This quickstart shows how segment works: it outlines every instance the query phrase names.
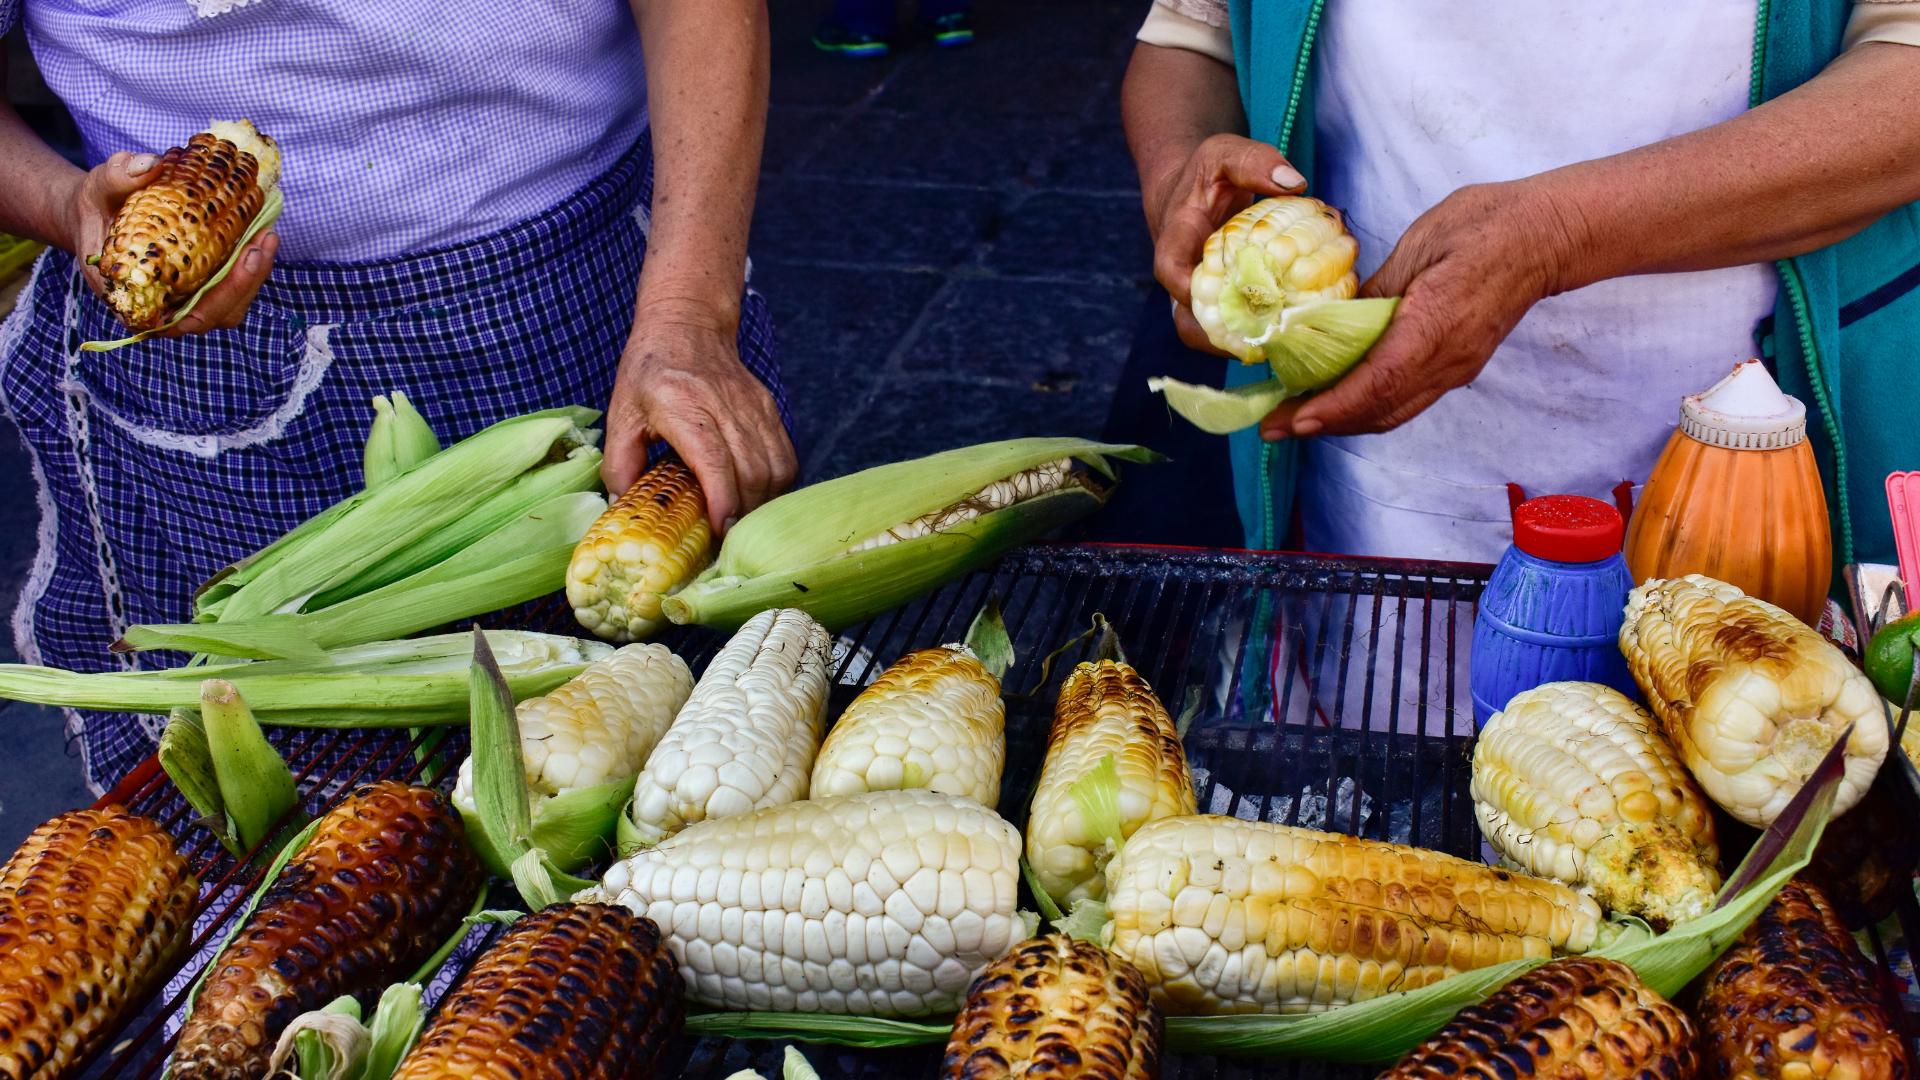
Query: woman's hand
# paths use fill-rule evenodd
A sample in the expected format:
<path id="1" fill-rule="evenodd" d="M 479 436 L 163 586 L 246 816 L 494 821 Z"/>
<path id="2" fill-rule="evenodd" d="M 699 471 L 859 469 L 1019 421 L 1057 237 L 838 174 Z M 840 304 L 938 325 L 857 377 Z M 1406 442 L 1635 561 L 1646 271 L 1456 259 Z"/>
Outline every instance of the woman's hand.
<path id="1" fill-rule="evenodd" d="M 1577 248 L 1570 222 L 1541 184 L 1523 180 L 1462 188 L 1425 213 L 1408 228 L 1383 265 L 1360 289 L 1364 297 L 1403 297 L 1390 326 L 1361 363 L 1323 393 L 1285 403 L 1261 422 L 1264 439 L 1384 432 L 1408 422 L 1449 391 L 1470 384 L 1526 312 L 1539 300 L 1562 289 L 1563 274 Z"/>
<path id="2" fill-rule="evenodd" d="M 1207 238 L 1231 217 L 1259 197 L 1302 192 L 1305 180 L 1274 146 L 1238 135 L 1216 134 L 1203 140 L 1181 164 L 1170 170 L 1143 196 L 1155 245 L 1154 268 L 1156 278 L 1174 299 L 1174 316 L 1181 339 L 1190 347 L 1220 355 L 1227 355 L 1212 345 L 1188 308 L 1192 272 L 1200 261 Z"/>
<path id="3" fill-rule="evenodd" d="M 111 222 L 127 198 L 156 178 L 157 154 L 120 152 L 90 171 L 80 175 L 68 203 L 65 248 L 81 262 L 83 276 L 96 295 L 105 298 L 106 285 L 97 268 L 86 264 L 87 259 L 102 252 Z M 177 325 L 154 336 L 170 337 L 238 326 L 269 273 L 277 246 L 277 235 L 270 230 L 253 239 L 230 274 L 202 297 L 191 313 Z"/>
<path id="4" fill-rule="evenodd" d="M 769 390 L 745 367 L 738 354 L 735 329 L 719 314 L 696 309 L 641 305 L 622 357 L 608 410 L 602 477 L 611 494 L 625 493 L 645 468 L 648 448 L 655 440 L 665 440 L 693 471 L 703 490 L 709 518 L 716 534 L 790 485 L 798 472 L 795 452 Z"/>

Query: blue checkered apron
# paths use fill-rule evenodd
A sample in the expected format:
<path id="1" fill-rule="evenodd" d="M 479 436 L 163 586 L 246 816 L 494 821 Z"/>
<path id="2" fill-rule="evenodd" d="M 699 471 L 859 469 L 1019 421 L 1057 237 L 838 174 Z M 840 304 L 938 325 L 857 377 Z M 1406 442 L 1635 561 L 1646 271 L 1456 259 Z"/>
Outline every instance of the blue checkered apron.
<path id="1" fill-rule="evenodd" d="M 646 246 L 652 183 L 651 143 L 645 135 L 615 167 L 548 212 L 479 240 L 432 252 L 363 264 L 277 264 L 242 327 L 200 336 L 152 341 L 110 353 L 79 353 L 78 343 L 123 334 L 62 253 L 44 256 L 16 314 L 0 331 L 0 398 L 26 437 L 41 487 L 40 550 L 14 619 L 15 640 L 26 661 L 88 672 L 168 663 L 167 657 L 111 655 L 107 647 L 130 623 L 183 621 L 194 589 L 216 572 L 360 487 L 362 449 L 374 394 L 405 390 L 445 443 L 527 411 L 570 404 L 604 407 L 633 314 L 633 298 Z M 165 718 L 77 712 L 68 716 L 90 785 L 108 786 L 153 750 Z M 789 428 L 766 300 L 748 288 L 739 333 L 740 356 L 774 394 Z"/>

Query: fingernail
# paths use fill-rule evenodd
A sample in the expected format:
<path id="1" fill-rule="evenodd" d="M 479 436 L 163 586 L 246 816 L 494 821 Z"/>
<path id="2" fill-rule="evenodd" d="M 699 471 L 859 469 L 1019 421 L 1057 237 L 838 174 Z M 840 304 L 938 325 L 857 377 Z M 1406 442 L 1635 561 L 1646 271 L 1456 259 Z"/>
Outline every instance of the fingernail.
<path id="1" fill-rule="evenodd" d="M 248 273 L 256 272 L 260 267 L 263 257 L 260 249 L 257 245 L 250 248 L 242 261 L 242 269 Z"/>
<path id="2" fill-rule="evenodd" d="M 1318 434 L 1323 429 L 1323 422 L 1313 418 L 1296 418 L 1292 427 L 1292 433 L 1298 437 L 1311 437 Z"/>
<path id="3" fill-rule="evenodd" d="M 738 521 L 737 517 L 729 516 L 723 523 L 722 532 L 730 531 Z"/>
<path id="4" fill-rule="evenodd" d="M 136 177 L 144 174 L 154 166 L 158 159 L 156 155 L 148 153 L 137 154 L 129 160 L 126 167 L 126 175 Z"/>
<path id="5" fill-rule="evenodd" d="M 1275 184 L 1283 188 L 1288 189 L 1305 186 L 1306 181 L 1303 175 L 1295 169 L 1287 165 L 1279 165 L 1272 170 L 1271 177 Z"/>

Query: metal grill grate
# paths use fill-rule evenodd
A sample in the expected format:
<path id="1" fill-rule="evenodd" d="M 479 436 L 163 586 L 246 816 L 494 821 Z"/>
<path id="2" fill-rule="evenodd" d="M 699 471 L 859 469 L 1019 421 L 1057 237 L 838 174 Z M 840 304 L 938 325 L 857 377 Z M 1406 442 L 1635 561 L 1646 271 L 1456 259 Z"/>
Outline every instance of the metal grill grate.
<path id="1" fill-rule="evenodd" d="M 1006 677 L 1008 754 L 1000 811 L 1020 825 L 1041 763 L 1058 682 L 1092 646 L 1084 641 L 1058 657 L 1043 681 L 1042 660 L 1104 613 L 1117 627 L 1124 650 L 1184 724 L 1201 810 L 1352 833 L 1477 857 L 1482 849 L 1467 792 L 1473 720 L 1464 667 L 1474 606 L 1490 568 L 1236 552 L 1092 546 L 1034 547 L 843 634 L 837 660 L 834 716 L 891 661 L 911 649 L 960 639 L 988 596 L 998 597 L 1020 659 Z M 204 881 L 193 961 L 120 1033 L 118 1046 L 95 1062 L 89 1077 L 157 1077 L 170 1043 L 167 1022 L 179 1012 L 190 982 L 256 882 L 258 869 L 237 867 L 204 829 L 193 828 L 181 799 L 151 761 L 108 796 L 161 819 L 184 843 Z M 308 732 L 294 736 L 288 756 L 315 813 L 350 783 L 389 775 L 449 784 L 451 768 L 466 753 L 463 731 L 408 740 L 402 732 Z M 935 1075 L 938 1048 L 880 1052 L 811 1047 L 807 1054 L 824 1077 L 891 1078 Z M 778 1076 L 779 1045 L 704 1040 L 681 1047 L 674 1071 L 686 1078 L 720 1078 L 747 1067 Z M 1165 1077 L 1367 1076 L 1371 1071 L 1289 1063 L 1241 1063 L 1173 1057 Z M 1911 968 L 1902 945 L 1869 934 L 1891 996 L 1911 994 Z M 666 641 L 699 672 L 722 640 L 704 630 L 670 634 Z M 431 1005 L 498 929 L 476 930 L 428 991 Z M 1907 938 L 1920 922 L 1910 888 L 1898 912 Z"/>

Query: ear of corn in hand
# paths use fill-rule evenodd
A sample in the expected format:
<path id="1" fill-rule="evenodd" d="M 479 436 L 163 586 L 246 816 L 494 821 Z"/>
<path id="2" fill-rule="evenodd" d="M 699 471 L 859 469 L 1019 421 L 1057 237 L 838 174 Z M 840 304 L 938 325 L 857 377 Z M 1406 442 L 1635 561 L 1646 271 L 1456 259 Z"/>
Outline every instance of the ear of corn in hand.
<path id="1" fill-rule="evenodd" d="M 1734 586 L 1697 574 L 1681 578 L 1648 580 L 1630 594 L 1619 645 L 1670 743 L 1708 796 L 1738 819 L 1763 828 L 1776 818 L 1850 724 L 1843 779 L 1832 810 L 1842 815 L 1862 798 L 1889 751 L 1889 734 L 1874 687 L 1840 650 L 1780 608 L 1747 595 Z"/>
<path id="2" fill-rule="evenodd" d="M 955 644 L 915 651 L 897 661 L 859 695 L 830 730 L 814 764 L 810 787 L 813 798 L 912 787 L 968 797 L 991 809 L 997 804 L 1006 751 L 1004 731 L 1005 713 L 998 680 L 966 645 Z"/>
<path id="3" fill-rule="evenodd" d="M 806 798 L 811 767 L 821 742 L 828 699 L 832 642 L 826 630 L 802 611 L 770 609 L 749 620 L 716 655 L 648 759 L 635 784 L 630 809 L 619 829 L 622 847 L 654 845 L 695 822 L 741 814 Z"/>
<path id="4" fill-rule="evenodd" d="M 1524 871 L 1590 892 L 1608 910 L 1634 914 L 1662 928 L 1707 913 L 1719 891 L 1718 853 L 1710 807 L 1655 729 L 1655 720 L 1620 692 L 1597 683 L 1550 683 L 1515 696 L 1481 731 L 1474 750 L 1471 791 L 1482 833 L 1506 861 Z"/>
<path id="5" fill-rule="evenodd" d="M 671 621 L 730 628 L 773 606 L 802 609 L 833 630 L 845 627 L 919 595 L 1102 505 L 1114 473 L 1110 460 L 1151 461 L 1158 457 L 1140 447 L 1066 438 L 1034 438 L 982 444 L 865 470 L 788 493 L 747 514 L 727 534 L 714 564 L 686 587 L 666 597 L 662 607 Z"/>
<path id="6" fill-rule="evenodd" d="M 524 773 L 530 797 L 534 845 L 547 852 L 558 870 L 574 870 L 605 854 L 640 770 L 692 690 L 694 680 L 684 661 L 660 644 L 626 645 L 548 694 L 521 701 L 516 709 Z M 476 817 L 473 757 L 462 761 L 452 799 L 466 821 L 468 838 L 483 863 L 498 876 L 511 877 L 510 863 L 493 848 Z"/>
<path id="7" fill-rule="evenodd" d="M 316 822 L 310 837 L 263 893 L 258 906 L 213 961 L 179 1036 L 170 1069 L 173 1080 L 251 1080 L 263 1071 L 282 1029 L 296 1016 L 346 994 L 366 1000 L 394 981 L 408 976 L 459 927 L 483 877 L 466 847 L 460 819 L 444 796 L 430 789 L 385 780 L 359 789 Z"/>
<path id="8" fill-rule="evenodd" d="M 1590 1080 L 1690 1080 L 1696 1069 L 1693 1028 L 1685 1015 L 1638 979 L 1630 968 L 1616 961 L 1581 957 L 1555 960 L 1514 979 L 1483 1002 L 1464 1009 L 1451 1023 L 1382 1075 L 1381 1080 L 1447 1080 L 1458 1077 L 1552 1078 L 1581 1077 Z"/>
<path id="9" fill-rule="evenodd" d="M 1045 1077 L 1060 1080 L 1150 1080 L 1158 1076 L 1164 1025 L 1139 971 L 1093 944 L 1054 934 L 1029 939 L 986 967 L 971 985 L 944 1053 L 942 1080 L 1022 1080 Z"/>
<path id="10" fill-rule="evenodd" d="M 910 789 L 804 801 L 697 824 L 610 867 L 600 885 L 575 899 L 619 903 L 654 920 L 666 934 L 693 1000 L 712 1007 L 886 1016 L 920 1016 L 953 1010 L 976 973 L 1033 931 L 1029 917 L 1017 911 L 1019 836 L 1009 822 L 969 799 Z"/>
<path id="11" fill-rule="evenodd" d="M 583 628 L 607 641 L 628 642 L 645 638 L 665 624 L 661 601 L 707 567 L 713 556 L 713 540 L 704 497 L 692 472 L 677 460 L 667 459 L 656 463 L 607 509 L 578 542 L 566 574 L 566 596 Z"/>
<path id="12" fill-rule="evenodd" d="M 244 120 L 217 123 L 159 157 L 153 179 L 126 199 L 111 224 L 97 265 L 107 286 L 107 301 L 126 325 L 138 331 L 158 328 L 226 264 L 278 181 L 281 155 L 275 142 Z"/>
<path id="13" fill-rule="evenodd" d="M 481 957 L 453 991 L 394 1076 L 394 1080 L 440 1080 L 447 1077 L 556 1080 L 654 1076 L 656 1064 L 679 1030 L 682 1017 L 681 980 L 657 926 L 620 906 L 591 903 L 555 905 L 519 918 Z"/>
<path id="14" fill-rule="evenodd" d="M 1081 900 L 1099 900 L 1105 896 L 1104 867 L 1124 842 L 1146 823 L 1162 818 L 1194 814 L 1196 805 L 1190 772 L 1177 730 L 1166 709 L 1138 671 L 1121 661 L 1102 660 L 1078 665 L 1061 686 L 1044 761 L 1028 816 L 1026 855 L 1042 887 L 1062 909 Z"/>
<path id="15" fill-rule="evenodd" d="M 64 813 L 35 829 L 0 869 L 0 1077 L 62 1077 L 106 1037 L 136 1000 L 162 978 L 190 931 L 198 884 L 168 835 L 150 819 L 113 806 Z"/>

